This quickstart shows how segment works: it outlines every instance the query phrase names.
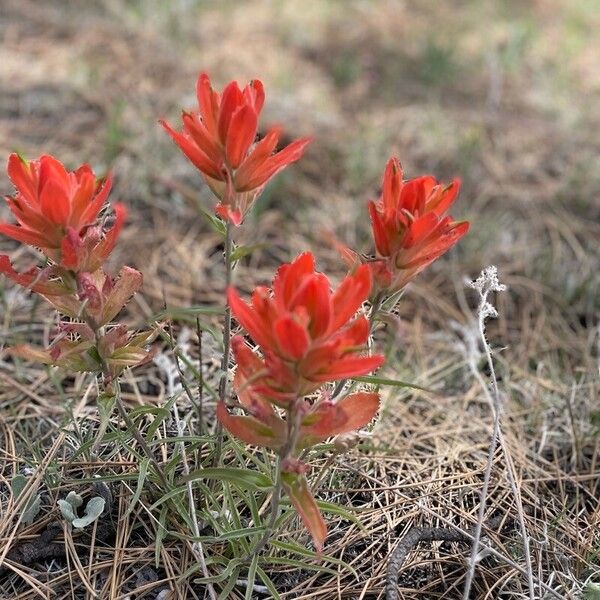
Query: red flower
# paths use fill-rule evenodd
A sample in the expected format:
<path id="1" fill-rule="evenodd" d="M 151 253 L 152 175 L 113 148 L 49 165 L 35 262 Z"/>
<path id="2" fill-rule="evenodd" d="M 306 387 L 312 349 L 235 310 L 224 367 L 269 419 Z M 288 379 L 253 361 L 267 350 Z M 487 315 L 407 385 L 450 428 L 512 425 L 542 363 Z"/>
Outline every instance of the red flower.
<path id="1" fill-rule="evenodd" d="M 229 83 L 220 95 L 213 90 L 208 75 L 201 73 L 197 82 L 198 113 L 182 113 L 183 131 L 178 133 L 164 120 L 159 121 L 190 161 L 200 170 L 206 182 L 220 201 L 216 209 L 218 215 L 239 225 L 252 204 L 269 180 L 278 172 L 301 157 L 310 139 L 306 138 L 297 139 L 280 151 L 274 153 L 282 130 L 276 127 L 271 128 L 262 140 L 255 143 L 259 116 L 265 99 L 263 84 L 258 80 L 253 80 L 241 91 L 236 81 Z"/>
<path id="2" fill-rule="evenodd" d="M 379 284 L 394 290 L 398 290 L 423 269 L 453 246 L 468 231 L 469 223 L 453 221 L 451 217 L 444 215 L 458 195 L 460 184 L 458 178 L 446 186 L 439 184 L 432 176 L 422 176 L 406 182 L 402 182 L 402 169 L 397 159 L 392 157 L 387 164 L 383 181 L 383 190 L 379 201 L 370 201 L 369 208 L 374 239 L 379 260 L 372 262 L 370 267 L 375 271 Z"/>
<path id="3" fill-rule="evenodd" d="M 283 487 L 311 535 L 318 551 L 322 549 L 326 534 L 326 525 L 311 494 L 304 474 L 308 468 L 298 457 L 302 450 L 328 438 L 360 429 L 370 422 L 378 411 L 380 402 L 379 395 L 373 392 L 358 392 L 349 395 L 336 402 L 331 401 L 325 396 L 312 404 L 298 397 L 289 407 L 286 418 L 293 419 L 293 413 L 299 413 L 301 417 L 299 430 L 295 443 L 282 463 L 282 479 Z M 224 402 L 220 401 L 217 406 L 217 417 L 230 434 L 249 444 L 261 446 L 280 451 L 289 443 L 289 429 L 285 420 L 272 405 L 273 386 L 278 385 L 275 377 L 272 381 L 264 362 L 248 347 L 239 335 L 232 340 L 237 366 L 233 386 L 245 415 L 234 415 L 229 412 Z"/>
<path id="4" fill-rule="evenodd" d="M 301 397 L 314 391 L 323 383 L 365 374 L 379 367 L 385 359 L 382 355 L 362 356 L 361 352 L 369 334 L 368 320 L 362 315 L 352 319 L 371 291 L 371 275 L 368 266 L 362 266 L 344 279 L 335 292 L 331 292 L 329 279 L 323 274 L 315 272 L 314 256 L 310 253 L 304 253 L 291 263 L 280 267 L 273 281 L 273 290 L 263 287 L 255 288 L 250 306 L 242 300 L 234 289 L 228 289 L 229 304 L 236 319 L 263 351 L 266 377 L 264 381 L 265 392 L 283 400 Z"/>
<path id="5" fill-rule="evenodd" d="M 18 224 L 0 223 L 0 233 L 19 241 L 39 248 L 50 258 L 61 266 L 74 271 L 94 271 L 101 265 L 113 249 L 125 217 L 125 209 L 119 205 L 115 205 L 116 221 L 111 230 L 103 234 L 101 228 L 93 226 L 108 196 L 112 183 L 110 177 L 99 183 L 89 165 L 83 165 L 73 172 L 68 172 L 61 163 L 51 156 L 45 155 L 36 160 L 25 162 L 16 154 L 11 154 L 8 161 L 8 174 L 16 188 L 15 196 L 5 198 Z"/>

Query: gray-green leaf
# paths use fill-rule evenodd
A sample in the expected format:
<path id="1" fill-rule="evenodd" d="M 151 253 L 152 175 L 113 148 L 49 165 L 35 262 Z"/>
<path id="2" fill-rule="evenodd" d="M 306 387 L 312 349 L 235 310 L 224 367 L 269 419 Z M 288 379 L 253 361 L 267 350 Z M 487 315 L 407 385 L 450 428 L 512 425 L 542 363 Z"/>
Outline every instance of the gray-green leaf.
<path id="1" fill-rule="evenodd" d="M 592 583 L 594 582 L 589 582 L 586 586 L 584 593 L 585 600 L 600 600 L 600 584 Z"/>
<path id="2" fill-rule="evenodd" d="M 83 517 L 74 519 L 72 522 L 73 527 L 80 529 L 83 528 L 92 523 L 100 517 L 104 509 L 105 503 L 105 499 L 99 496 L 97 496 L 90 499 L 87 504 L 85 509 L 85 513 Z"/>
<path id="3" fill-rule="evenodd" d="M 22 511 L 21 523 L 28 524 L 32 523 L 39 512 L 41 507 L 41 498 L 39 494 L 30 499 Z M 27 479 L 23 474 L 18 474 L 11 480 L 11 487 L 15 498 L 19 497 L 27 486 Z"/>

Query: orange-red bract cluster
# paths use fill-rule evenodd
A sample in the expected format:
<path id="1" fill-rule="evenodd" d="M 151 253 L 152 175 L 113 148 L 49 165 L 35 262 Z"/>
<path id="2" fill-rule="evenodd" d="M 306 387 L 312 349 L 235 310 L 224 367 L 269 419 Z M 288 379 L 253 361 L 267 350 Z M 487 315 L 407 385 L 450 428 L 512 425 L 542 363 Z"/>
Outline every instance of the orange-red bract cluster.
<path id="1" fill-rule="evenodd" d="M 190 161 L 199 169 L 207 184 L 219 200 L 216 210 L 218 215 L 236 225 L 240 225 L 247 212 L 266 184 L 274 175 L 301 157 L 311 139 L 305 137 L 295 140 L 279 152 L 275 152 L 281 133 L 280 127 L 272 127 L 260 141 L 256 142 L 259 117 L 264 103 L 265 95 L 261 81 L 253 80 L 242 91 L 235 80 L 230 82 L 220 94 L 213 89 L 207 74 L 201 73 L 198 79 L 196 88 L 199 112 L 182 112 L 183 132 L 177 132 L 164 120 L 159 121 Z"/>
<path id="2" fill-rule="evenodd" d="M 327 529 L 305 478 L 308 468 L 299 458 L 302 451 L 330 437 L 359 429 L 371 421 L 381 405 L 378 393 L 362 391 L 336 399 L 324 385 L 370 373 L 381 366 L 385 357 L 365 351 L 371 325 L 360 309 L 367 298 L 377 298 L 379 302 L 405 286 L 417 274 L 456 243 L 468 231 L 468 222 L 455 222 L 447 214 L 461 187 L 457 179 L 445 187 L 428 175 L 405 182 L 398 159 L 392 157 L 386 166 L 381 197 L 368 206 L 376 252 L 371 258 L 340 244 L 341 253 L 352 270 L 333 292 L 328 277 L 316 271 L 314 255 L 306 253 L 278 269 L 271 288 L 257 286 L 247 304 L 232 287 L 227 293 L 230 310 L 259 350 L 252 349 L 240 335 L 231 340 L 237 367 L 233 387 L 244 414 L 232 414 L 221 399 L 216 415 L 229 432 L 244 442 L 276 450 L 282 461 L 281 484 L 309 530 L 318 549 L 322 548 Z M 105 229 L 101 214 L 110 192 L 111 178 L 99 181 L 87 164 L 71 173 L 51 155 L 27 162 L 14 153 L 8 160 L 8 173 L 17 191 L 6 199 L 17 224 L 0 223 L 0 233 L 40 249 L 51 262 L 48 266 L 18 273 L 7 256 L 0 256 L 0 273 L 43 297 L 74 322 L 60 324 L 56 341 L 46 350 L 22 346 L 12 350 L 17 355 L 77 371 L 102 371 L 110 380 L 125 368 L 149 359 L 144 346 L 150 334 L 132 335 L 125 326 L 110 323 L 142 284 L 142 273 L 124 266 L 116 279 L 104 272 L 104 264 L 113 249 L 125 218 L 125 208 L 114 204 L 115 224 Z M 183 112 L 181 133 L 162 120 L 161 124 L 200 173 L 217 198 L 216 214 L 237 227 L 272 177 L 302 156 L 311 139 L 303 137 L 276 151 L 282 129 L 273 126 L 258 140 L 259 120 L 265 98 L 263 84 L 255 79 L 242 89 L 233 80 L 218 94 L 204 72 L 197 80 L 198 111 Z"/>
<path id="3" fill-rule="evenodd" d="M 103 264 L 114 247 L 125 218 L 125 208 L 118 203 L 114 207 L 116 216 L 115 225 L 105 233 L 97 223 L 100 211 L 104 206 L 111 188 L 112 182 L 110 177 L 103 181 L 98 181 L 89 165 L 83 165 L 73 172 L 67 171 L 63 165 L 52 156 L 44 155 L 27 163 L 16 154 L 9 156 L 7 172 L 16 189 L 14 196 L 7 196 L 6 200 L 10 209 L 17 220 L 17 224 L 0 223 L 0 233 L 24 243 L 39 248 L 58 265 L 75 272 L 93 272 Z"/>
<path id="4" fill-rule="evenodd" d="M 376 253 L 375 259 L 367 259 L 366 263 L 370 266 L 375 282 L 374 290 L 385 295 L 391 294 L 401 289 L 426 267 L 457 243 L 468 232 L 469 222 L 456 222 L 446 213 L 457 197 L 461 182 L 457 179 L 448 185 L 442 185 L 431 176 L 422 176 L 403 182 L 403 171 L 397 158 L 390 158 L 384 172 L 382 193 L 379 199 L 368 204 Z M 339 244 L 342 255 L 349 265 L 353 266 L 364 260 L 357 252 Z"/>
<path id="5" fill-rule="evenodd" d="M 304 477 L 305 467 L 297 458 L 300 451 L 332 436 L 359 429 L 371 421 L 380 406 L 378 393 L 358 392 L 333 403 L 323 391 L 320 398 L 311 403 L 305 400 L 306 396 L 315 392 L 325 383 L 363 375 L 376 369 L 385 361 L 382 355 L 364 356 L 369 330 L 368 320 L 357 312 L 371 292 L 372 281 L 369 267 L 365 264 L 345 278 L 334 292 L 325 274 L 316 272 L 314 256 L 305 252 L 291 263 L 279 267 L 271 289 L 259 287 L 254 290 L 250 305 L 243 301 L 234 289 L 229 289 L 228 300 L 234 316 L 261 350 L 262 358 L 253 352 L 239 335 L 232 340 L 237 367 L 234 385 L 238 398 L 247 415 L 231 415 L 223 403 L 218 406 L 218 417 L 229 432 L 246 442 L 279 450 L 289 444 L 290 422 L 298 414 L 300 425 L 283 471 L 284 487 L 312 535 L 317 548 L 321 549 L 326 532 L 326 527 L 311 495 Z M 273 405 L 287 409 L 287 422 L 280 417 Z"/>
<path id="6" fill-rule="evenodd" d="M 369 268 L 363 265 L 345 278 L 335 292 L 331 291 L 330 282 L 324 274 L 316 272 L 314 256 L 310 253 L 304 253 L 291 263 L 280 267 L 273 281 L 272 290 L 261 286 L 254 290 L 250 305 L 246 304 L 234 289 L 229 289 L 228 300 L 234 316 L 263 352 L 266 376 L 253 385 L 265 395 L 285 407 L 287 401 L 310 394 L 323 383 L 365 374 L 379 367 L 383 362 L 384 356 L 362 356 L 363 347 L 369 335 L 369 324 L 364 315 L 356 316 L 357 311 L 369 295 L 372 283 Z"/>
<path id="7" fill-rule="evenodd" d="M 106 230 L 100 221 L 100 213 L 106 205 L 111 186 L 110 177 L 103 181 L 97 179 L 89 165 L 83 165 L 73 172 L 68 171 L 56 158 L 46 155 L 28 162 L 13 153 L 8 160 L 7 172 L 16 189 L 15 194 L 5 198 L 18 224 L 0 223 L 0 233 L 26 244 L 39 248 L 52 263 L 43 269 L 35 267 L 23 273 L 16 272 L 6 255 L 0 255 L 0 271 L 18 284 L 42 296 L 65 316 L 86 321 L 86 325 L 63 328 L 48 350 L 22 346 L 12 349 L 13 354 L 77 371 L 97 371 L 108 369 L 114 378 L 126 367 L 138 364 L 149 355 L 142 347 L 147 337 L 132 336 L 121 326 L 109 328 L 96 339 L 93 329 L 107 327 L 142 284 L 142 273 L 124 266 L 115 280 L 102 268 L 113 249 L 125 218 L 125 208 L 119 204 L 114 205 L 115 223 Z"/>

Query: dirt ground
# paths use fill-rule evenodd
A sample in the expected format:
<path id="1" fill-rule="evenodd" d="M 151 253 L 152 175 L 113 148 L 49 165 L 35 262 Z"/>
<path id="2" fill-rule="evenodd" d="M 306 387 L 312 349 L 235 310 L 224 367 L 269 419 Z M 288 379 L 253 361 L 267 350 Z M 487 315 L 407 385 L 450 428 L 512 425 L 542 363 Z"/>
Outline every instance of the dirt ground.
<path id="1" fill-rule="evenodd" d="M 181 107 L 194 108 L 194 81 L 202 69 L 218 84 L 259 77 L 268 91 L 263 124 L 282 123 L 288 136 L 313 135 L 315 139 L 305 157 L 270 185 L 238 235 L 238 243 L 258 247 L 236 267 L 235 282 L 243 291 L 270 279 L 275 266 L 310 248 L 324 271 L 339 278 L 345 268 L 329 241 L 330 234 L 370 252 L 366 201 L 376 195 L 387 157 L 398 155 L 408 177 L 430 172 L 443 181 L 459 175 L 464 183 L 452 216 L 472 221 L 469 236 L 410 285 L 390 322 L 375 337 L 390 357 L 382 375 L 426 388 L 385 388 L 385 407 L 370 436 L 344 456 L 325 450 L 312 461 L 321 476 L 316 496 L 345 510 L 327 514 L 330 530 L 324 557 L 316 559 L 297 520 L 284 522 L 278 541 L 258 563 L 255 587 L 248 587 L 248 567 L 231 562 L 241 547 L 217 537 L 250 521 L 229 490 L 201 509 L 208 514 L 204 539 L 212 585 L 223 598 L 274 598 L 271 581 L 281 598 L 385 598 L 386 562 L 401 538 L 414 526 L 471 529 L 476 520 L 494 417 L 486 392 L 490 373 L 476 334 L 477 295 L 464 284 L 489 265 L 496 265 L 507 290 L 493 299 L 500 315 L 487 326 L 502 400 L 502 443 L 493 458 L 486 518 L 503 521 L 483 538 L 498 554 L 483 553 L 477 567 L 471 598 L 600 598 L 600 141 L 600 14 L 596 0 L 473 1 L 393 0 L 221 0 L 100 0 L 0 0 L 0 157 L 16 150 L 29 158 L 50 152 L 72 167 L 88 161 L 100 174 L 110 169 L 116 178 L 112 198 L 127 203 L 132 215 L 112 262 L 130 264 L 145 273 L 144 290 L 128 309 L 128 322 L 142 329 L 167 304 L 177 341 L 197 357 L 195 322 L 184 309 L 193 305 L 219 306 L 223 291 L 222 243 L 197 208 L 212 209 L 211 195 L 156 122 L 163 116 L 176 123 Z M 56 502 L 70 491 L 112 494 L 109 514 L 79 535 L 59 525 L 56 555 L 29 561 L 22 552 L 0 570 L 0 598 L 204 598 L 207 591 L 184 524 L 146 493 L 137 493 L 141 465 L 139 450 L 114 417 L 101 466 L 87 457 L 98 424 L 92 381 L 13 360 L 2 349 L 24 341 L 45 343 L 53 324 L 51 311 L 0 279 L 0 555 L 21 540 L 34 541 L 60 518 Z M 423 542 L 408 557 L 397 580 L 400 599 L 461 599 L 470 551 L 465 543 Z M 161 409 L 171 416 L 169 369 L 153 363 L 128 375 L 126 401 L 148 428 Z M 15 527 L 17 510 L 9 488 L 16 472 L 32 478 L 41 496 L 41 511 L 33 524 Z M 209 333 L 220 321 L 207 313 L 203 359 L 206 378 L 216 371 L 218 348 Z M 0 249 L 23 267 L 37 260 L 34 254 L 0 238 Z M 530 596 L 519 511 L 525 516 L 535 594 Z M 164 462 L 181 460 L 173 444 L 157 442 L 157 454 Z M 178 433 L 169 416 L 154 431 L 161 440 Z M 223 508 L 242 519 L 227 526 L 209 516 Z M 196 466 L 202 464 L 202 439 L 187 445 Z M 177 410 L 190 414 L 190 403 L 180 395 Z M 3 171 L 0 191 L 13 191 Z M 513 473 L 519 498 L 510 485 Z"/>

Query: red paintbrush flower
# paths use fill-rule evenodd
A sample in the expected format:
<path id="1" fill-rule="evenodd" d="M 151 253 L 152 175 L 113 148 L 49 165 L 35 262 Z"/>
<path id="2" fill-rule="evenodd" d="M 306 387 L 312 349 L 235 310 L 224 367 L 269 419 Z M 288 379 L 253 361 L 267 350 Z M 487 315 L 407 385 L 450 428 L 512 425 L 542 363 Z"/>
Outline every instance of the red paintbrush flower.
<path id="1" fill-rule="evenodd" d="M 302 138 L 295 140 L 279 152 L 275 152 L 281 131 L 278 127 L 271 128 L 263 139 L 255 143 L 259 117 L 265 98 L 263 86 L 259 80 L 253 80 L 241 91 L 236 81 L 230 82 L 224 89 L 221 95 L 214 91 L 207 74 L 201 73 L 197 82 L 198 112 L 182 112 L 183 132 L 177 132 L 164 120 L 159 121 L 190 161 L 199 169 L 208 185 L 220 201 L 216 209 L 217 214 L 237 225 L 241 223 L 245 215 L 268 181 L 278 172 L 301 157 L 310 139 Z"/>
<path id="2" fill-rule="evenodd" d="M 61 266 L 73 271 L 96 271 L 113 249 L 125 217 L 125 209 L 119 205 L 115 205 L 116 221 L 112 228 L 104 234 L 95 224 L 108 196 L 112 183 L 110 177 L 100 183 L 89 166 L 83 165 L 73 172 L 68 172 L 61 163 L 51 156 L 45 155 L 29 162 L 24 161 L 16 154 L 10 154 L 7 171 L 16 189 L 16 194 L 5 198 L 18 224 L 0 223 L 0 233 L 19 241 L 39 248 L 51 259 Z"/>
<path id="3" fill-rule="evenodd" d="M 311 393 L 323 383 L 363 375 L 379 367 L 384 361 L 383 355 L 361 356 L 369 334 L 368 320 L 362 315 L 355 317 L 357 311 L 369 295 L 372 283 L 369 267 L 363 265 L 344 279 L 335 292 L 331 291 L 329 279 L 323 274 L 315 272 L 314 256 L 310 253 L 304 253 L 291 263 L 280 267 L 273 281 L 272 291 L 265 287 L 255 288 L 250 305 L 246 304 L 232 288 L 228 290 L 228 299 L 232 312 L 240 324 L 261 348 L 264 356 L 270 391 L 276 391 L 281 400 L 296 398 Z"/>
<path id="4" fill-rule="evenodd" d="M 457 222 L 445 214 L 457 197 L 461 182 L 457 179 L 447 186 L 438 183 L 432 176 L 424 176 L 403 182 L 402 177 L 402 169 L 397 159 L 392 157 L 387 164 L 383 181 L 383 189 L 380 199 L 369 203 L 369 209 L 378 259 L 370 263 L 378 282 L 391 291 L 398 290 L 427 266 L 444 253 L 467 233 L 469 226 L 469 222 Z"/>
<path id="5" fill-rule="evenodd" d="M 246 414 L 242 415 L 231 414 L 222 400 L 217 404 L 217 418 L 232 435 L 249 444 L 270 448 L 281 452 L 290 442 L 289 421 L 294 419 L 293 413 L 300 414 L 299 429 L 292 446 L 288 448 L 288 454 L 282 462 L 282 485 L 311 535 L 316 547 L 320 551 L 326 536 L 326 526 L 304 476 L 307 466 L 298 458 L 302 450 L 328 438 L 360 429 L 370 422 L 378 411 L 380 403 L 379 394 L 372 392 L 357 392 L 334 402 L 324 396 L 312 404 L 301 398 L 296 398 L 293 404 L 289 405 L 285 420 L 272 405 L 273 397 L 278 395 L 278 391 L 272 388 L 282 385 L 277 381 L 277 373 L 272 379 L 264 362 L 248 347 L 239 335 L 232 340 L 237 367 L 233 385 L 240 404 Z"/>

